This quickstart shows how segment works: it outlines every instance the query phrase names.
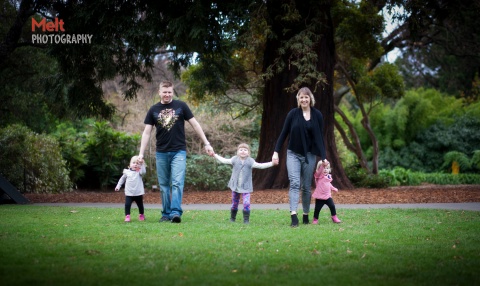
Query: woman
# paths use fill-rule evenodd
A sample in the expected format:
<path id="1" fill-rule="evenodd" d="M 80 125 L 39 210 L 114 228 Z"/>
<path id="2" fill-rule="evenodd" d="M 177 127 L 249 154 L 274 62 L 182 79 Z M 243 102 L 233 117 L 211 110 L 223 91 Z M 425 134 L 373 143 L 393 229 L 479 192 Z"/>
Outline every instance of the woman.
<path id="1" fill-rule="evenodd" d="M 297 212 L 300 190 L 302 191 L 303 223 L 308 225 L 309 221 L 308 213 L 310 209 L 311 193 L 311 185 L 316 163 L 316 156 L 320 156 L 322 161 L 326 159 L 326 155 L 323 134 L 323 115 L 318 109 L 314 108 L 315 100 L 312 92 L 306 87 L 302 87 L 296 95 L 298 107 L 293 109 L 287 114 L 282 131 L 277 141 L 274 152 L 272 157 L 272 161 L 278 163 L 278 154 L 287 136 L 289 135 L 286 164 L 290 183 L 289 196 L 289 200 L 291 216 L 291 227 L 297 227 L 299 223 Z"/>

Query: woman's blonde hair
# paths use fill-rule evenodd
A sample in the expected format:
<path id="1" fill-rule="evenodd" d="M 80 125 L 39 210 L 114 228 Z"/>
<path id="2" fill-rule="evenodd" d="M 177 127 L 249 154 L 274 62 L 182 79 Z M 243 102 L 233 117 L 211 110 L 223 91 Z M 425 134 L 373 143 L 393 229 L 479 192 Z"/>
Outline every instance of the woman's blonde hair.
<path id="1" fill-rule="evenodd" d="M 308 87 L 301 87 L 296 96 L 298 107 L 300 107 L 299 98 L 300 95 L 303 94 L 308 95 L 310 98 L 310 105 L 312 108 L 315 104 L 315 99 L 313 94 Z"/>

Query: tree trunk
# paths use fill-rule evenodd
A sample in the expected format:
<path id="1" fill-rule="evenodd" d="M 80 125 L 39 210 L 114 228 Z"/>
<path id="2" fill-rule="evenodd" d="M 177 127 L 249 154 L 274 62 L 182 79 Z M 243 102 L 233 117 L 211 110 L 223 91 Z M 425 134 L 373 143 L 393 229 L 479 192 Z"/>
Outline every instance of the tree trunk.
<path id="1" fill-rule="evenodd" d="M 319 88 L 307 84 L 303 86 L 309 86 L 314 94 L 316 101 L 316 106 L 323 114 L 325 123 L 324 134 L 327 158 L 331 163 L 334 179 L 333 184 L 341 189 L 351 189 L 353 186 L 346 175 L 337 152 L 334 133 L 334 112 L 333 79 L 335 60 L 334 31 L 330 13 L 331 5 L 325 1 L 321 10 L 316 10 L 321 16 L 316 17 L 315 21 L 322 21 L 322 34 L 316 46 L 316 52 L 318 57 L 317 70 L 324 73 L 326 78 L 326 84 L 322 84 Z M 293 108 L 297 107 L 296 93 L 286 92 L 285 89 L 291 87 L 299 73 L 295 66 L 286 66 L 282 71 L 274 73 L 271 78 L 267 79 L 265 84 L 261 130 L 257 162 L 270 162 L 273 154 L 275 145 L 283 126 L 287 113 Z M 277 59 L 281 56 L 284 61 L 288 62 L 290 51 L 279 56 L 279 49 L 283 43 L 301 31 L 303 26 L 293 22 L 283 22 L 278 15 L 282 15 L 281 9 L 282 5 L 275 1 L 267 1 L 267 10 L 269 14 L 277 16 L 267 20 L 275 36 L 267 39 L 263 66 L 264 72 L 270 67 L 276 64 Z M 280 165 L 264 170 L 254 170 L 254 188 L 259 189 L 284 188 L 288 187 L 289 183 L 286 165 L 286 151 L 288 137 L 279 153 Z M 309 17 L 311 10 L 309 1 L 298 0 L 295 4 L 302 18 L 301 22 L 309 24 L 313 20 Z"/>

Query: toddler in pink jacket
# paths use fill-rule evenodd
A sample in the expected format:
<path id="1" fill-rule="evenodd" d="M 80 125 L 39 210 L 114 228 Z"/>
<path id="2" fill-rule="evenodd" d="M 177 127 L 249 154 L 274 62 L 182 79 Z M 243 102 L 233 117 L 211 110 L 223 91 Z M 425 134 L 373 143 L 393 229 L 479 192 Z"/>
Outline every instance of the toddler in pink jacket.
<path id="1" fill-rule="evenodd" d="M 334 202 L 331 193 L 332 190 L 338 193 L 338 189 L 334 187 L 331 183 L 333 179 L 330 174 L 331 170 L 330 167 L 330 163 L 326 160 L 323 161 L 319 161 L 317 165 L 316 171 L 314 175 L 316 186 L 315 190 L 312 196 L 315 200 L 314 219 L 312 224 L 318 224 L 318 220 L 319 214 L 322 208 L 325 204 L 329 207 L 331 214 L 332 221 L 335 223 L 341 223 L 336 214 L 336 210 Z"/>

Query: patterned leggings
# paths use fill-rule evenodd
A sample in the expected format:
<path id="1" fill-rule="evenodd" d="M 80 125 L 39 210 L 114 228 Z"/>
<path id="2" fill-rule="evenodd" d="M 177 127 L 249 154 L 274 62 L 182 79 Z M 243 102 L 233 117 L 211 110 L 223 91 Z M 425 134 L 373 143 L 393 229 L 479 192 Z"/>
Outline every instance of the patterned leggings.
<path id="1" fill-rule="evenodd" d="M 241 193 L 233 192 L 232 193 L 232 205 L 231 210 L 238 210 L 238 207 L 240 199 Z M 248 211 L 250 211 L 250 193 L 242 193 L 243 195 L 243 210 Z"/>

